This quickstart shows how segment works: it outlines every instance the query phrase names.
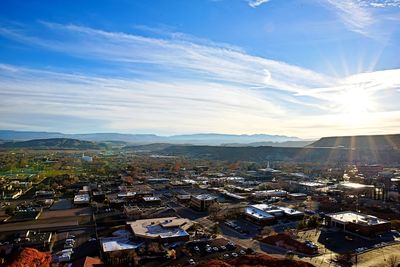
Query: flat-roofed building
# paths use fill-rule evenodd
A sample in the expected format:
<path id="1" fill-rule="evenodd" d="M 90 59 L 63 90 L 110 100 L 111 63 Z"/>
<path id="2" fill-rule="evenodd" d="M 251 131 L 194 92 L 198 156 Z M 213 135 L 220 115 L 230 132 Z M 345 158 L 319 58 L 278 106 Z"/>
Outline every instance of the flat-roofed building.
<path id="1" fill-rule="evenodd" d="M 156 206 L 161 204 L 161 199 L 159 197 L 153 196 L 145 196 L 147 197 L 142 197 L 143 202 L 145 205 L 152 206 Z"/>
<path id="2" fill-rule="evenodd" d="M 339 183 L 337 187 L 337 188 L 341 190 L 347 195 L 364 195 L 371 198 L 373 197 L 376 190 L 374 185 L 370 185 L 358 183 L 350 182 L 345 182 L 343 183 Z"/>
<path id="3" fill-rule="evenodd" d="M 180 195 L 176 195 L 176 198 L 178 202 L 183 204 L 185 203 L 189 203 L 191 199 L 191 195 L 187 194 L 178 194 Z"/>
<path id="4" fill-rule="evenodd" d="M 200 195 L 193 195 L 191 196 L 190 205 L 193 208 L 200 211 L 203 211 L 207 210 L 209 206 L 210 206 L 216 201 L 216 197 L 208 194 L 202 194 Z"/>
<path id="5" fill-rule="evenodd" d="M 193 222 L 189 219 L 174 217 L 166 217 L 164 218 L 158 218 L 139 220 L 132 222 L 127 223 L 130 227 L 134 236 L 139 239 L 155 241 L 162 242 L 189 241 L 189 233 L 186 231 L 193 226 Z"/>
<path id="6" fill-rule="evenodd" d="M 244 214 L 249 220 L 261 225 L 272 223 L 278 219 L 284 217 L 291 219 L 299 219 L 303 218 L 304 214 L 303 212 L 293 209 L 286 207 L 269 205 L 265 204 L 255 204 L 257 205 L 252 205 L 245 208 Z"/>
<path id="7" fill-rule="evenodd" d="M 360 235 L 369 236 L 373 236 L 391 231 L 391 225 L 390 221 L 383 220 L 374 216 L 351 211 L 343 211 L 345 212 L 332 213 L 326 215 L 325 222 L 326 226 L 338 228 L 344 231 L 352 232 Z"/>
<path id="8" fill-rule="evenodd" d="M 255 207 L 253 206 L 247 206 L 244 211 L 244 215 L 251 221 L 261 225 L 272 224 L 274 221 L 275 223 L 275 216 L 274 216 L 263 210 Z"/>
<path id="9" fill-rule="evenodd" d="M 90 202 L 90 198 L 89 194 L 85 193 L 87 194 L 79 194 L 74 196 L 74 204 L 77 205 L 82 205 L 89 204 Z"/>
<path id="10" fill-rule="evenodd" d="M 229 192 L 230 191 L 223 190 L 221 193 L 224 197 L 234 201 L 241 202 L 239 201 L 243 201 L 247 198 L 244 196 L 243 196 Z"/>
<path id="11" fill-rule="evenodd" d="M 289 199 L 296 200 L 303 200 L 307 199 L 307 194 L 303 193 L 290 193 L 287 195 Z"/>
<path id="12" fill-rule="evenodd" d="M 253 197 L 258 198 L 262 198 L 279 197 L 286 197 L 287 195 L 287 191 L 283 190 L 265 190 L 263 191 L 257 191 L 252 194 Z"/>

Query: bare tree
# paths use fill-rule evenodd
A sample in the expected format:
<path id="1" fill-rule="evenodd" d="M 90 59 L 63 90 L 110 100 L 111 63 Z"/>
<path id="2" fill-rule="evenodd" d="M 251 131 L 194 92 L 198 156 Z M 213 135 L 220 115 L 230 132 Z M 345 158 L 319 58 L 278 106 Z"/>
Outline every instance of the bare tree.
<path id="1" fill-rule="evenodd" d="M 398 265 L 399 264 L 400 264 L 397 256 L 393 255 L 391 255 L 388 260 L 389 266 L 390 267 L 397 267 Z"/>

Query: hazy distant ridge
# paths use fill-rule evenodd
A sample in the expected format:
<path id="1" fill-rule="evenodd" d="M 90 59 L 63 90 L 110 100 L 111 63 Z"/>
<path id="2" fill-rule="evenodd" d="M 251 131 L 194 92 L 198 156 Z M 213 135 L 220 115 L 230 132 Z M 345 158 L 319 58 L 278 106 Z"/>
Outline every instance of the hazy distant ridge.
<path id="1" fill-rule="evenodd" d="M 74 139 L 60 138 L 49 138 L 47 139 L 37 139 L 25 141 L 13 141 L 7 142 L 0 144 L 0 148 L 13 149 L 17 148 L 32 149 L 39 149 L 44 150 L 49 149 L 53 149 L 57 150 L 58 149 L 62 150 L 69 149 L 75 149 L 80 150 L 93 149 L 97 150 L 98 149 L 106 148 L 107 145 L 103 143 L 99 143 L 90 141 L 86 141 Z"/>
<path id="2" fill-rule="evenodd" d="M 396 149 L 396 150 L 400 148 L 400 134 L 391 134 L 389 135 L 371 135 L 349 136 L 324 137 L 313 143 L 308 146 L 311 147 L 339 147 L 359 149 L 380 150 L 385 150 Z"/>
<path id="3" fill-rule="evenodd" d="M 222 145 L 231 143 L 240 144 L 247 144 L 261 142 L 275 142 L 298 141 L 304 141 L 301 139 L 296 137 L 292 137 L 281 135 L 271 135 L 265 134 L 243 135 L 221 134 L 209 133 L 211 134 L 194 134 L 184 135 L 162 136 L 151 134 L 131 134 L 109 133 L 76 134 L 65 134 L 57 132 L 44 132 L 22 131 L 0 130 L 0 139 L 6 140 L 21 141 L 36 139 L 59 138 L 67 138 L 91 141 L 121 141 L 134 144 L 168 143 L 173 144 L 185 144 L 208 145 Z"/>

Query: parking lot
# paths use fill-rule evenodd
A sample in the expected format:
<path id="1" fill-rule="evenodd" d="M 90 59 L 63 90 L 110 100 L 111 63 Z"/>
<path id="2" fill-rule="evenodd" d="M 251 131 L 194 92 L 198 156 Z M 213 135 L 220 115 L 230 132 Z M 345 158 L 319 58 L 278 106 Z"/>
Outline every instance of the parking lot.
<path id="1" fill-rule="evenodd" d="M 67 255 L 69 254 L 69 257 L 71 260 L 81 258 L 85 256 L 94 256 L 98 255 L 97 241 L 94 237 L 93 239 L 94 233 L 83 231 L 71 231 L 65 232 L 57 233 L 54 244 L 52 248 L 53 259 L 63 258 L 68 259 Z"/>
<path id="2" fill-rule="evenodd" d="M 246 249 L 242 247 L 223 238 L 217 238 L 217 239 L 206 241 L 194 241 L 186 244 L 186 256 L 178 260 L 185 265 L 190 264 L 189 262 L 192 258 L 192 264 L 202 261 L 212 259 L 226 259 L 238 257 L 245 254 L 250 253 Z"/>
<path id="3" fill-rule="evenodd" d="M 310 240 L 315 243 L 319 246 L 322 253 L 329 251 L 336 253 L 344 253 L 348 252 L 355 253 L 360 253 L 367 250 L 381 247 L 391 243 L 396 240 L 400 240 L 393 235 L 395 234 L 389 233 L 378 236 L 375 238 L 368 239 L 353 235 L 350 233 L 345 233 L 340 231 L 336 231 L 329 229 L 323 229 L 321 230 L 313 230 L 300 232 L 299 236 L 301 240 Z"/>

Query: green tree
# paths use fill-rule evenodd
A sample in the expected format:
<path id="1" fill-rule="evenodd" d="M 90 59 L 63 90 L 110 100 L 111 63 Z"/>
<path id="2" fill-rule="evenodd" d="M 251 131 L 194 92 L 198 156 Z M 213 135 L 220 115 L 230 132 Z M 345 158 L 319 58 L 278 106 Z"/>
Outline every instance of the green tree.
<path id="1" fill-rule="evenodd" d="M 15 214 L 16 208 L 15 206 L 8 206 L 5 208 L 5 212 L 6 214 L 11 216 Z"/>

